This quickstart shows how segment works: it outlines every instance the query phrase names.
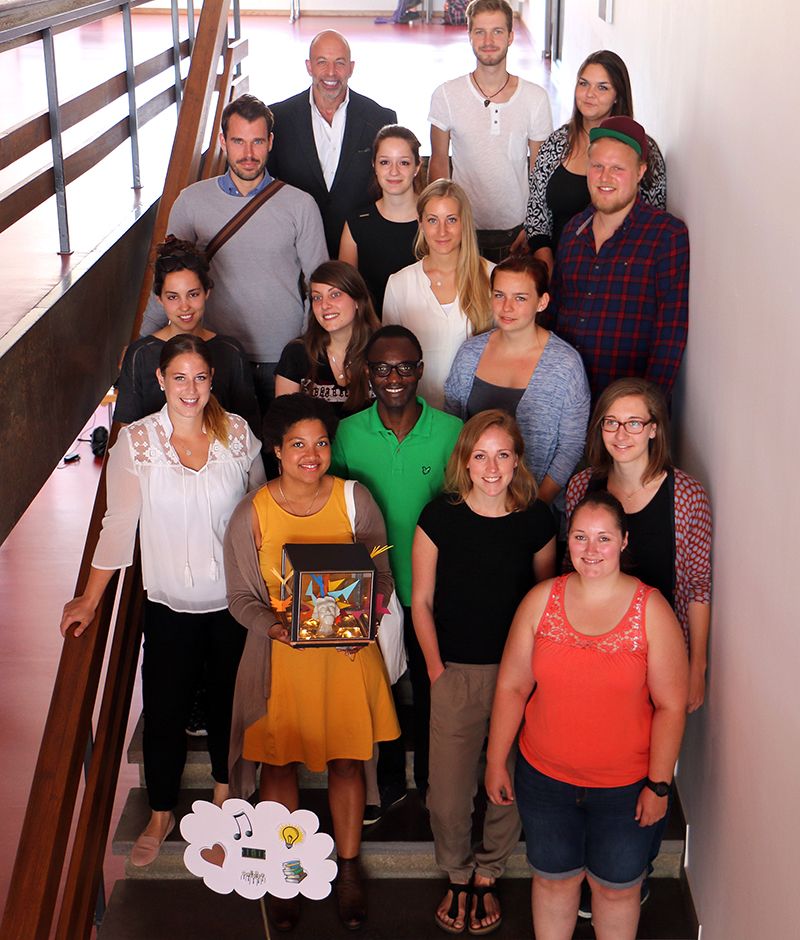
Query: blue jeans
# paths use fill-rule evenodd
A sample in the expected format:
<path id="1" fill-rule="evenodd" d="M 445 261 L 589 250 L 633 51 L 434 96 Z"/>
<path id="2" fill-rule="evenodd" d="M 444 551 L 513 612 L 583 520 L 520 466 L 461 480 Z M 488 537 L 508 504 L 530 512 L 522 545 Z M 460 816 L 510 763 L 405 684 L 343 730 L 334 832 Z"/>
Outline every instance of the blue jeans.
<path id="1" fill-rule="evenodd" d="M 525 833 L 528 858 L 535 874 L 550 880 L 563 880 L 586 872 L 600 884 L 616 889 L 630 888 L 641 882 L 645 875 L 653 836 L 653 827 L 640 827 L 635 818 L 636 805 L 646 778 L 626 786 L 606 788 L 579 787 L 553 779 L 537 771 L 519 754 L 515 774 L 516 798 Z"/>

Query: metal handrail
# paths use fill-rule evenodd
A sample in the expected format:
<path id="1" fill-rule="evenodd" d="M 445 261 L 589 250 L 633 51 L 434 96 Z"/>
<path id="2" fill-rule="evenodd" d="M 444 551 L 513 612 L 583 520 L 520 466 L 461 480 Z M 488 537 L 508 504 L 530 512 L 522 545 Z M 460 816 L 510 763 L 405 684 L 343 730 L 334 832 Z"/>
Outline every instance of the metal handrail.
<path id="1" fill-rule="evenodd" d="M 191 52 L 194 34 L 193 7 L 189 10 L 189 41 L 180 42 L 177 0 L 172 0 L 172 61 L 168 64 L 156 56 L 161 67 L 156 75 L 170 67 L 175 71 L 174 88 L 155 95 L 138 108 L 136 101 L 136 87 L 152 77 L 152 60 L 138 67 L 134 65 L 131 9 L 146 0 L 102 0 L 97 3 L 55 13 L 45 18 L 0 28 L 0 52 L 27 42 L 42 41 L 48 102 L 48 129 L 44 139 L 51 142 L 52 162 L 0 195 L 0 231 L 4 231 L 50 197 L 55 196 L 59 237 L 59 254 L 71 254 L 66 193 L 67 185 L 92 168 L 126 140 L 130 140 L 133 190 L 141 189 L 138 136 L 140 127 L 175 102 L 180 107 L 183 90 L 181 63 Z M 123 72 L 70 102 L 59 102 L 54 34 L 117 13 L 122 13 L 125 57 L 125 68 Z M 128 117 L 95 136 L 69 157 L 65 157 L 62 136 L 67 127 L 94 114 L 111 101 L 123 95 L 128 97 Z M 9 166 L 30 152 L 30 148 L 14 144 L 31 136 L 35 126 L 37 139 L 42 142 L 42 115 L 36 115 L 2 135 L 4 146 L 3 166 Z M 26 12 L 33 16 L 35 8 L 25 7 Z M 109 97 L 108 90 L 113 87 L 118 92 Z"/>

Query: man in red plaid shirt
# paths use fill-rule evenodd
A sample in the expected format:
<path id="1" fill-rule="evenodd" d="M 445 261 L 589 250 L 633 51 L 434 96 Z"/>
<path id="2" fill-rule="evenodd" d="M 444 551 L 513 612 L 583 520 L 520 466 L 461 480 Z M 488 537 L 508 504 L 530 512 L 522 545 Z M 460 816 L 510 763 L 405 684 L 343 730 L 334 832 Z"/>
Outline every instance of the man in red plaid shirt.
<path id="1" fill-rule="evenodd" d="M 678 218 L 644 204 L 638 196 L 638 185 L 647 168 L 647 139 L 643 127 L 628 117 L 615 116 L 590 131 L 588 183 L 592 204 L 568 223 L 560 241 L 551 289 L 551 302 L 543 315 L 543 324 L 575 347 L 582 355 L 594 400 L 614 379 L 638 375 L 659 385 L 668 398 L 682 359 L 688 327 L 689 244 L 687 226 Z"/>

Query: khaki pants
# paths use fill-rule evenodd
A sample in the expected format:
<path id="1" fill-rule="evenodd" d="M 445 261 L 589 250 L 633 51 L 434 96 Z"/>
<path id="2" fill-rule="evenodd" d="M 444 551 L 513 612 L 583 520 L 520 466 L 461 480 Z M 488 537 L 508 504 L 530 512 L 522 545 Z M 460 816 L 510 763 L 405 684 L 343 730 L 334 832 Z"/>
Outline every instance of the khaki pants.
<path id="1" fill-rule="evenodd" d="M 474 870 L 484 877 L 496 878 L 502 875 L 507 860 L 519 840 L 521 825 L 516 805 L 498 806 L 490 802 L 487 807 L 481 844 L 473 852 L 471 835 L 474 800 L 478 783 L 478 768 L 482 747 L 488 733 L 491 709 L 499 666 L 447 663 L 445 670 L 431 688 L 430 758 L 428 806 L 435 843 L 436 863 L 456 882 L 468 882 Z M 516 754 L 515 746 L 509 756 L 509 767 L 512 777 Z"/>

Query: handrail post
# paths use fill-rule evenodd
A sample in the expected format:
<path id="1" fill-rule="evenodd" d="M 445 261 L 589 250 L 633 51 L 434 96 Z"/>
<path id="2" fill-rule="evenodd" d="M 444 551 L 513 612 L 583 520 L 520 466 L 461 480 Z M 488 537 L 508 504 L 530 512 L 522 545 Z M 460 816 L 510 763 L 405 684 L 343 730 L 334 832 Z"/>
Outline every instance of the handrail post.
<path id="1" fill-rule="evenodd" d="M 182 86 L 181 67 L 180 44 L 178 0 L 171 0 L 171 13 L 173 48 L 173 56 L 175 75 L 174 81 L 176 101 L 176 108 L 179 115 L 180 113 L 182 98 Z"/>
<path id="2" fill-rule="evenodd" d="M 135 89 L 135 67 L 133 53 L 133 42 L 130 3 L 125 3 L 122 8 L 126 71 L 126 77 L 129 111 L 129 130 L 131 145 L 131 152 L 133 179 L 133 189 L 141 189 L 141 184 L 138 130 L 138 120 Z"/>
<path id="3" fill-rule="evenodd" d="M 106 908 L 106 903 L 104 874 L 101 867 L 99 878 L 99 882 L 95 905 L 94 924 L 97 928 L 102 921 Z M 93 751 L 94 751 L 94 741 L 91 731 L 87 740 L 84 761 L 84 781 L 88 781 Z"/>
<path id="4" fill-rule="evenodd" d="M 241 40 L 240 1 L 241 0 L 233 0 L 233 4 L 234 42 Z M 236 65 L 234 73 L 234 77 L 237 78 L 242 74 L 242 66 L 240 61 Z"/>
<path id="5" fill-rule="evenodd" d="M 195 35 L 195 21 L 194 4 L 193 0 L 187 0 L 187 10 L 188 34 L 190 53 L 194 45 Z"/>
<path id="6" fill-rule="evenodd" d="M 42 38 L 49 112 L 50 133 L 53 157 L 53 166 L 59 235 L 59 254 L 71 254 L 66 199 L 66 187 L 61 130 L 61 118 L 58 97 L 55 58 L 52 27 L 45 27 L 42 31 Z"/>

